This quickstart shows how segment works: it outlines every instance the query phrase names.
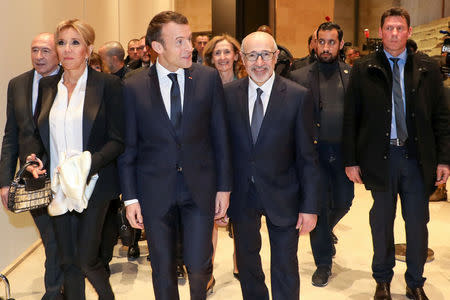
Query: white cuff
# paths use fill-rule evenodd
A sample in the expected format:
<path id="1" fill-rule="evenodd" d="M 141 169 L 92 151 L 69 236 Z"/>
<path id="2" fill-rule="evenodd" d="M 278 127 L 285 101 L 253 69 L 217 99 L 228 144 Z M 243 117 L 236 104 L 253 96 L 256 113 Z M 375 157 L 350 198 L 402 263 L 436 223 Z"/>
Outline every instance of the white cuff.
<path id="1" fill-rule="evenodd" d="M 124 203 L 125 207 L 135 203 L 138 203 L 138 199 L 131 199 L 129 200 L 125 200 Z"/>

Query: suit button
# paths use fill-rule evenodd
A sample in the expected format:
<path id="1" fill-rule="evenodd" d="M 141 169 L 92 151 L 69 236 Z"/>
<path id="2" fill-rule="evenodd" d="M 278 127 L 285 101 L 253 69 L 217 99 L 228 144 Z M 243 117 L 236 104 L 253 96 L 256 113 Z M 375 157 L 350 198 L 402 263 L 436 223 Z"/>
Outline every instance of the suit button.
<path id="1" fill-rule="evenodd" d="M 415 113 L 411 113 L 411 117 L 414 118 L 415 117 Z"/>
<path id="2" fill-rule="evenodd" d="M 319 127 L 320 127 L 320 123 L 317 123 L 316 126 Z"/>
<path id="3" fill-rule="evenodd" d="M 313 143 L 316 144 L 319 142 L 316 140 L 315 139 Z"/>
<path id="4" fill-rule="evenodd" d="M 385 135 L 388 136 L 391 134 L 388 132 L 386 132 Z"/>
<path id="5" fill-rule="evenodd" d="M 416 137 L 414 137 L 414 141 L 416 141 L 417 143 L 418 139 L 417 137 Z"/>
<path id="6" fill-rule="evenodd" d="M 392 111 L 389 109 L 387 109 L 387 112 L 390 113 Z"/>
<path id="7" fill-rule="evenodd" d="M 181 166 L 177 164 L 176 167 L 177 172 L 182 172 L 182 170 L 183 170 Z"/>
<path id="8" fill-rule="evenodd" d="M 387 158 L 386 154 L 385 156 L 384 154 L 383 159 L 386 160 Z"/>

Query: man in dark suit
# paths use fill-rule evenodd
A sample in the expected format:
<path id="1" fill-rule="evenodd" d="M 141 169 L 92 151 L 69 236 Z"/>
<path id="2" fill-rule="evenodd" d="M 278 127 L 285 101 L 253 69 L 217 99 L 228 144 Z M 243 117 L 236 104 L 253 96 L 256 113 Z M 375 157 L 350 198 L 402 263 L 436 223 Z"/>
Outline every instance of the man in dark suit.
<path id="1" fill-rule="evenodd" d="M 342 139 L 342 128 L 345 91 L 348 83 L 350 67 L 339 59 L 339 52 L 343 45 L 343 31 L 337 23 L 326 22 L 319 26 L 317 32 L 317 61 L 291 73 L 291 79 L 311 90 L 314 101 L 314 114 L 315 136 L 317 143 L 321 175 L 321 193 L 320 202 L 321 210 L 316 227 L 310 234 L 311 246 L 317 268 L 312 277 L 312 284 L 319 287 L 326 286 L 331 275 L 332 259 L 336 251 L 334 244 L 337 240 L 332 232 L 334 227 L 345 214 L 349 211 L 354 195 L 353 183 L 346 177 L 343 161 L 341 145 Z"/>
<path id="2" fill-rule="evenodd" d="M 405 275 L 406 285 L 406 296 L 410 299 L 427 299 L 423 289 L 425 279 L 423 275 L 427 254 L 428 236 L 427 225 L 429 218 L 428 198 L 436 185 L 446 182 L 450 172 L 450 139 L 449 110 L 444 97 L 441 75 L 437 64 L 426 55 L 409 53 L 406 48 L 407 39 L 411 36 L 410 17 L 408 12 L 400 8 L 391 8 L 383 13 L 379 31 L 384 48 L 356 61 L 352 69 L 345 102 L 344 117 L 344 160 L 347 175 L 354 183 L 364 183 L 366 188 L 370 190 L 374 200 L 370 216 L 374 254 L 372 264 L 373 277 L 377 283 L 374 299 L 391 299 L 390 288 L 395 260 L 393 225 L 396 212 L 397 196 L 400 195 L 403 217 L 405 221 L 407 249 L 406 258 L 407 269 Z"/>
<path id="3" fill-rule="evenodd" d="M 276 300 L 290 300 L 299 299 L 299 278 L 297 254 L 299 234 L 309 233 L 315 226 L 319 209 L 318 201 L 319 173 L 317 153 L 313 143 L 313 104 L 305 88 L 275 74 L 274 69 L 278 54 L 277 46 L 272 36 L 264 32 L 254 32 L 244 39 L 242 45 L 242 58 L 249 76 L 224 86 L 230 131 L 234 176 L 233 190 L 229 212 L 234 228 L 237 258 L 243 299 L 269 300 L 269 295 L 264 279 L 259 252 L 261 247 L 260 227 L 262 214 L 265 216 L 271 245 L 271 266 L 272 298 Z"/>
<path id="4" fill-rule="evenodd" d="M 7 208 L 9 185 L 14 176 L 18 158 L 21 165 L 25 163 L 26 157 L 29 152 L 28 146 L 36 130 L 35 117 L 36 111 L 36 104 L 38 96 L 38 89 L 40 78 L 57 74 L 59 70 L 58 61 L 53 34 L 43 33 L 35 37 L 31 44 L 31 57 L 33 69 L 13 79 L 9 83 L 7 97 L 7 120 L 2 145 L 0 165 L 0 179 L 2 203 Z M 46 209 L 40 209 L 30 212 L 39 231 L 44 247 L 46 256 L 45 267 L 45 288 L 46 292 L 42 299 L 62 299 L 60 292 L 63 280 L 54 232 L 53 222 Z"/>
<path id="5" fill-rule="evenodd" d="M 205 299 L 207 286 L 212 272 L 212 230 L 214 219 L 224 217 L 228 207 L 232 181 L 232 175 L 223 88 L 218 71 L 192 62 L 191 32 L 186 16 L 170 11 L 158 13 L 151 21 L 147 33 L 147 40 L 158 54 L 158 60 L 147 72 L 143 71 L 125 80 L 126 149 L 119 161 L 122 191 L 127 211 L 127 217 L 133 227 L 146 229 L 152 268 L 153 285 L 156 299 L 178 299 L 175 254 L 177 215 L 181 218 L 184 244 L 184 260 L 188 271 L 191 299 Z"/>

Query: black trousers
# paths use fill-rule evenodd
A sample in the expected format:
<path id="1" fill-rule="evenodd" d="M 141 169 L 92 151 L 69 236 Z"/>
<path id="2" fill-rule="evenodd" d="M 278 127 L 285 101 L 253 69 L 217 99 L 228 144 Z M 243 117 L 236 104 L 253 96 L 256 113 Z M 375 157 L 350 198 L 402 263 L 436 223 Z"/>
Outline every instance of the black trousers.
<path id="1" fill-rule="evenodd" d="M 66 300 L 85 300 L 85 278 L 86 276 L 95 289 L 98 295 L 100 300 L 114 300 L 114 295 L 109 282 L 109 276 L 99 256 L 99 252 L 103 225 L 109 203 L 109 201 L 98 201 L 94 204 L 92 200 L 82 213 L 70 212 L 63 215 L 54 217 L 56 236 L 61 257 L 62 268 L 64 272 L 64 294 Z"/>
<path id="2" fill-rule="evenodd" d="M 423 178 L 418 163 L 416 159 L 408 159 L 406 148 L 402 147 L 391 146 L 389 159 L 389 186 L 387 191 L 371 191 L 374 201 L 370 213 L 370 222 L 372 234 L 374 253 L 372 265 L 373 277 L 378 282 L 391 282 L 393 275 L 393 268 L 395 264 L 395 253 L 393 227 L 396 213 L 397 195 L 400 195 L 402 214 L 405 223 L 407 248 L 406 253 L 406 259 L 407 269 L 405 275 L 406 282 L 409 287 L 414 288 L 423 286 L 425 279 L 423 275 L 427 254 L 428 240 L 427 224 L 429 220 L 429 208 L 424 186 Z"/>
<path id="3" fill-rule="evenodd" d="M 50 300 L 59 299 L 61 288 L 63 284 L 63 272 L 60 265 L 60 259 L 55 234 L 53 218 L 48 215 L 46 207 L 42 209 L 32 210 L 31 214 L 40 234 L 43 244 L 45 252 L 45 273 L 44 277 L 45 293 L 41 300 Z"/>
<path id="4" fill-rule="evenodd" d="M 265 213 L 261 205 L 259 205 L 258 194 L 254 186 L 252 184 L 249 193 L 249 203 L 255 204 L 243 211 L 241 217 L 233 219 L 234 236 L 236 245 L 236 255 L 239 271 L 241 288 L 244 300 L 269 300 L 268 288 L 265 284 L 265 277 L 262 267 L 260 254 L 261 244 L 261 237 L 260 232 L 262 215 L 266 215 L 266 221 L 269 234 L 271 253 L 271 291 L 273 300 L 299 300 L 300 280 L 299 276 L 297 255 L 299 235 L 294 223 L 293 225 L 280 227 L 272 223 Z"/>
<path id="5" fill-rule="evenodd" d="M 100 248 L 100 255 L 102 262 L 107 270 L 109 270 L 109 264 L 112 259 L 113 255 L 113 250 L 118 241 L 119 232 L 119 228 L 118 211 L 120 207 L 120 199 L 114 199 L 110 201 L 106 215 L 102 231 L 102 238 Z"/>
<path id="6" fill-rule="evenodd" d="M 351 207 L 354 196 L 354 184 L 346 177 L 340 144 L 332 144 L 320 142 L 318 148 L 322 188 L 321 189 L 321 209 L 316 226 L 310 233 L 310 242 L 316 266 L 327 266 L 331 268 L 332 264 L 332 241 L 331 234 L 333 229 L 342 218 L 344 217 Z"/>
<path id="7" fill-rule="evenodd" d="M 198 208 L 193 201 L 184 181 L 182 173 L 178 173 L 177 183 L 177 197 L 165 215 L 155 217 L 147 214 L 143 211 L 144 222 L 151 261 L 153 285 L 156 300 L 179 300 L 176 271 L 176 250 L 179 237 L 178 230 L 178 224 L 181 220 L 181 226 L 183 242 L 183 256 L 189 279 L 191 300 L 206 300 L 206 287 L 212 273 L 212 255 L 213 251 L 212 240 L 212 233 L 214 218 L 213 212 L 206 214 Z"/>

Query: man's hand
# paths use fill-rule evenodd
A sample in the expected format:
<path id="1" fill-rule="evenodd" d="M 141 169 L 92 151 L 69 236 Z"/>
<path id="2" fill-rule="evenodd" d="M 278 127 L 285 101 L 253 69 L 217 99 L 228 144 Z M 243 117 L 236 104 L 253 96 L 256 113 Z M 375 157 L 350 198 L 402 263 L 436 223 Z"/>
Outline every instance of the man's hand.
<path id="1" fill-rule="evenodd" d="M 138 203 L 134 203 L 127 206 L 126 207 L 126 216 L 131 226 L 134 228 L 140 229 L 144 229 L 143 218 L 141 212 L 140 204 Z"/>
<path id="2" fill-rule="evenodd" d="M 311 231 L 315 228 L 317 221 L 317 215 L 315 214 L 299 213 L 297 222 L 296 227 L 296 229 L 300 229 L 300 235 L 308 234 Z"/>
<path id="3" fill-rule="evenodd" d="M 345 167 L 345 171 L 347 176 L 349 179 L 350 180 L 355 183 L 363 184 L 363 182 L 361 178 L 361 171 L 359 166 L 352 166 L 348 167 Z"/>
<path id="4" fill-rule="evenodd" d="M 435 186 L 446 183 L 448 178 L 450 174 L 450 166 L 445 164 L 438 164 L 436 171 L 437 179 L 435 183 Z"/>
<path id="5" fill-rule="evenodd" d="M 5 208 L 7 208 L 8 199 L 9 191 L 9 186 L 4 186 L 6 187 L 1 187 L 1 197 L 2 203 Z"/>
<path id="6" fill-rule="evenodd" d="M 217 192 L 215 202 L 215 214 L 214 219 L 217 220 L 225 217 L 226 215 L 227 210 L 229 206 L 230 192 Z"/>
<path id="7" fill-rule="evenodd" d="M 26 158 L 26 162 L 35 161 L 39 163 L 39 165 L 38 166 L 34 165 L 28 166 L 26 170 L 32 174 L 34 178 L 38 178 L 40 176 L 38 175 L 45 174 L 47 170 L 43 169 L 43 165 L 42 161 L 38 158 L 37 158 L 35 154 L 31 154 Z"/>

